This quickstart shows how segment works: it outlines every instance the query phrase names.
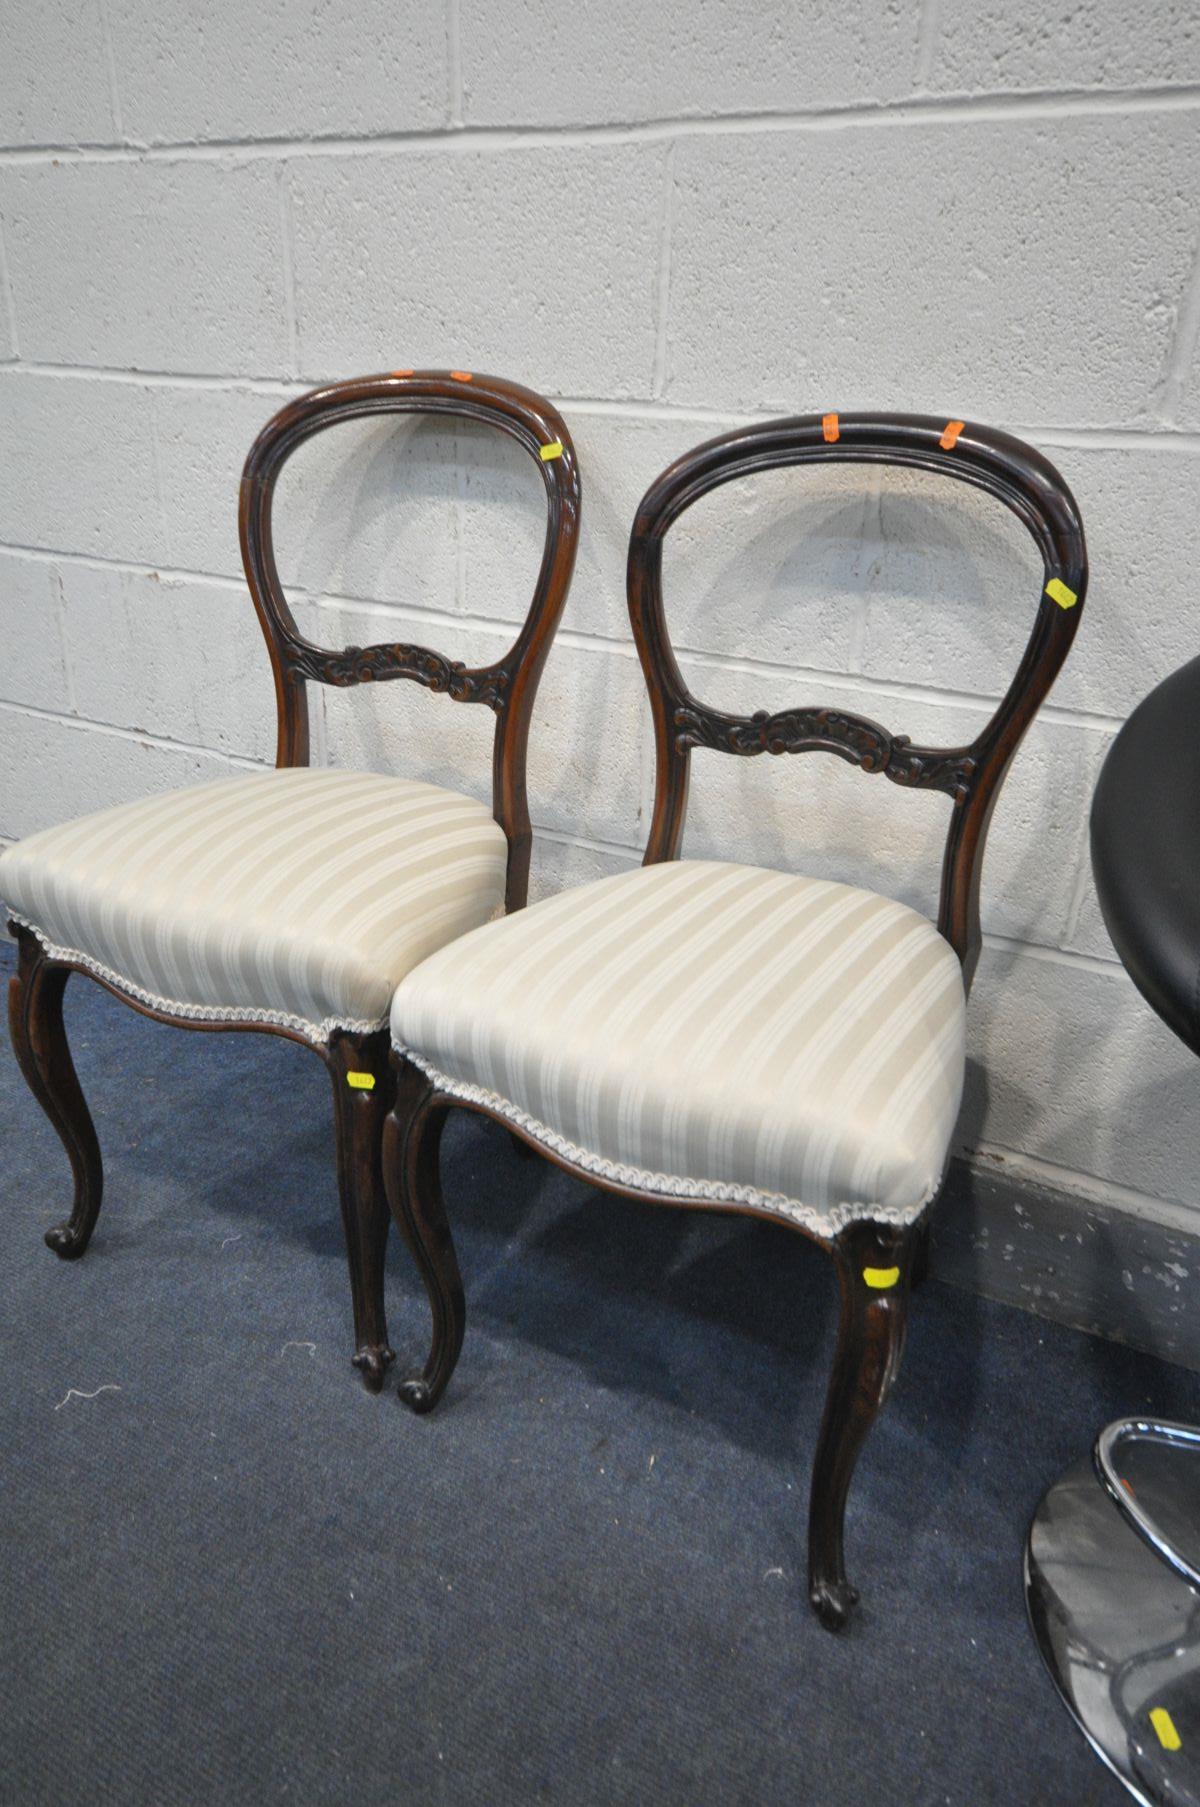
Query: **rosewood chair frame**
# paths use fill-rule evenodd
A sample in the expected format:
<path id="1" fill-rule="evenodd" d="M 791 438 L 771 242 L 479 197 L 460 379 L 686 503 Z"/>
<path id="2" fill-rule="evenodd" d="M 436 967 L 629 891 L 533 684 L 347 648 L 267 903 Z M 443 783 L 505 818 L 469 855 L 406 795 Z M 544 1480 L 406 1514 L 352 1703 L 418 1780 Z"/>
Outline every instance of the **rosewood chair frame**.
<path id="1" fill-rule="evenodd" d="M 273 669 L 278 716 L 277 769 L 309 764 L 308 680 L 341 687 L 404 678 L 458 701 L 487 705 L 496 715 L 492 768 L 493 816 L 507 837 L 506 909 L 526 903 L 531 846 L 525 756 L 538 681 L 564 605 L 575 559 L 580 513 L 580 478 L 570 435 L 559 413 L 538 394 L 502 379 L 465 372 L 401 371 L 330 384 L 290 402 L 267 423 L 248 454 L 241 483 L 239 521 L 244 568 Z M 299 632 L 278 576 L 272 537 L 273 498 L 279 473 L 291 453 L 315 434 L 340 423 L 384 414 L 442 415 L 498 428 L 525 448 L 543 475 L 548 524 L 541 563 L 529 611 L 510 649 L 493 664 L 472 669 L 416 644 L 384 644 L 330 651 L 312 644 Z M 397 1096 L 386 1027 L 369 1033 L 334 1031 L 323 1046 L 292 1029 L 274 1025 L 201 1021 L 161 1013 L 117 985 L 97 982 L 145 1015 L 188 1029 L 247 1030 L 279 1034 L 313 1048 L 326 1063 L 333 1085 L 339 1190 L 351 1280 L 356 1366 L 369 1390 L 379 1391 L 391 1360 L 384 1306 L 384 1256 L 390 1220 L 380 1167 L 381 1127 Z M 80 1257 L 87 1247 L 100 1211 L 103 1177 L 98 1139 L 71 1057 L 63 1016 L 63 992 L 72 971 L 95 972 L 49 953 L 30 928 L 11 922 L 19 948 L 18 969 L 9 986 L 9 1025 L 20 1069 L 67 1150 L 75 1182 L 70 1217 L 45 1233 L 46 1244 L 65 1260 Z"/>
<path id="2" fill-rule="evenodd" d="M 958 955 L 968 991 L 980 951 L 979 889 L 986 834 L 1002 780 L 1073 639 L 1086 592 L 1087 566 L 1082 524 L 1070 492 L 1049 462 L 1014 437 L 977 425 L 893 413 L 796 417 L 739 430 L 701 445 L 670 466 L 647 491 L 635 517 L 628 557 L 628 606 L 653 712 L 657 787 L 644 865 L 677 858 L 684 826 L 691 754 L 697 746 L 742 756 L 824 751 L 907 788 L 939 790 L 952 804 L 943 862 L 938 929 Z M 1012 510 L 1034 537 L 1044 560 L 1044 586 L 1033 628 L 1016 674 L 990 720 L 972 745 L 947 748 L 920 747 L 865 718 L 818 706 L 741 717 L 713 709 L 689 692 L 668 635 L 662 590 L 662 544 L 672 524 L 702 496 L 733 480 L 782 466 L 834 463 L 894 464 L 953 478 L 980 488 Z M 827 1628 L 843 1627 L 858 1596 L 846 1578 L 843 1548 L 844 1509 L 858 1453 L 895 1377 L 902 1351 L 910 1286 L 923 1266 L 929 1211 L 903 1228 L 863 1216 L 832 1237 L 804 1231 L 836 1259 L 841 1321 L 812 1477 L 809 1530 L 809 1593 L 812 1606 Z M 426 1280 L 433 1312 L 433 1345 L 423 1373 L 401 1382 L 400 1394 L 417 1412 L 431 1410 L 451 1377 L 465 1328 L 463 1290 L 440 1190 L 437 1150 L 447 1111 L 454 1105 L 488 1111 L 442 1094 L 408 1063 L 398 1061 L 403 1101 L 385 1129 L 385 1176 L 393 1208 Z M 766 1216 L 752 1207 L 661 1197 L 602 1179 L 526 1138 L 537 1152 L 591 1185 L 649 1202 Z"/>

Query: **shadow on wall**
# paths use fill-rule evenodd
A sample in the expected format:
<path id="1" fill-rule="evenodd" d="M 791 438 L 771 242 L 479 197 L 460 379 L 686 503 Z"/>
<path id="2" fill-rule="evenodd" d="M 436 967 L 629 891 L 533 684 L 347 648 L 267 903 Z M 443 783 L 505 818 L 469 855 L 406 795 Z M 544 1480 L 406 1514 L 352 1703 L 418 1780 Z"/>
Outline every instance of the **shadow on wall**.
<path id="1" fill-rule="evenodd" d="M 282 471 L 277 494 L 277 552 L 281 574 L 313 596 L 350 597 L 401 608 L 455 609 L 460 483 L 459 433 L 433 418 L 388 419 L 340 424 L 301 444 Z"/>
<path id="2" fill-rule="evenodd" d="M 666 586 L 669 616 L 692 687 L 719 706 L 750 712 L 827 699 L 917 738 L 954 744 L 977 733 L 986 711 L 922 696 L 883 694 L 864 685 L 861 674 L 970 689 L 998 697 L 1014 670 L 1036 605 L 1037 585 L 1023 530 L 993 503 L 955 484 L 914 474 L 832 467 L 814 472 L 776 472 L 721 489 L 689 511 L 667 541 Z M 280 497 L 280 564 L 308 596 L 373 604 L 369 611 L 335 603 L 297 605 L 308 631 L 323 642 L 418 638 L 469 662 L 495 657 L 523 612 L 536 574 L 544 522 L 542 489 L 523 451 L 486 430 L 407 422 L 322 436 L 296 453 L 293 491 Z M 804 762 L 802 807 L 767 759 L 748 761 L 698 755 L 686 852 L 731 857 L 868 884 L 932 912 L 949 805 L 934 793 L 903 797 L 828 758 Z M 458 719 L 423 717 L 407 685 L 376 693 L 313 698 L 326 711 L 329 760 L 394 770 L 486 794 L 488 723 Z M 537 741 L 561 745 L 566 766 L 611 739 L 615 697 L 600 676 L 602 653 L 573 661 L 567 711 L 538 710 Z M 1004 892 L 1036 896 L 1044 843 L 1025 813 L 1017 873 L 1007 846 Z M 582 560 L 593 542 L 621 543 L 630 523 L 617 522 L 602 490 L 589 485 L 585 501 Z M 534 819 L 585 837 L 614 835 L 561 795 L 549 824 L 533 792 Z M 413 610 L 499 621 L 499 629 L 411 619 Z M 567 662 L 562 645 L 553 653 L 548 684 Z M 580 798 L 596 790 L 581 770 Z M 623 568 L 607 576 L 623 592 Z"/>
<path id="3" fill-rule="evenodd" d="M 280 569 L 303 593 L 294 607 L 301 628 L 316 642 L 326 647 L 394 640 L 414 641 L 468 663 L 490 662 L 509 642 L 512 634 L 473 633 L 454 619 L 462 613 L 461 556 L 464 440 L 497 436 L 420 417 L 335 428 L 301 446 L 281 476 L 277 529 Z M 308 694 L 328 764 L 356 766 L 434 782 L 489 800 L 493 718 L 488 710 L 462 707 L 404 682 L 337 692 L 314 684 Z M 541 500 L 541 486 L 531 465 L 527 480 Z M 533 561 L 526 600 L 531 596 L 538 563 Z"/>
<path id="4" fill-rule="evenodd" d="M 999 699 L 1016 669 L 1039 604 L 1040 566 L 1027 550 L 1028 536 L 998 505 L 968 492 L 966 509 L 959 506 L 962 486 L 934 478 L 917 494 L 910 474 L 850 469 L 810 473 L 781 472 L 710 495 L 684 518 L 681 528 L 707 510 L 672 565 L 668 538 L 666 589 L 669 615 L 678 643 L 703 655 L 683 661 L 687 682 L 710 703 L 745 714 L 817 702 L 850 709 L 916 740 L 950 746 L 974 739 L 990 713 L 989 705 L 876 689 L 858 674 L 965 690 L 964 667 L 973 667 L 982 696 Z M 725 853 L 875 888 L 935 915 L 950 801 L 937 793 L 905 793 L 828 755 L 805 759 L 783 780 L 770 757 L 746 760 L 701 753 L 695 758 L 686 850 L 695 856 Z M 1051 791 L 1026 744 L 999 805 L 985 878 L 985 928 L 990 898 L 999 899 L 1002 932 L 1019 932 L 1023 918 L 1046 916 L 1038 898 L 1071 879 L 1059 861 L 1051 869 L 1031 806 L 1051 807 Z M 713 507 L 741 487 L 755 491 L 719 519 Z M 724 646 L 739 663 L 724 668 L 705 656 Z"/>
<path id="5" fill-rule="evenodd" d="M 981 1073 L 971 1064 L 967 1078 L 967 1109 L 976 1113 L 981 1126 L 974 1140 L 995 1142 L 1002 1149 L 1035 1151 L 1039 1158 L 1094 1177 L 1099 1185 L 1126 1186 L 1192 1207 L 1198 1202 L 1184 1189 L 1193 1170 L 1200 1123 L 1200 1079 L 1194 1059 L 1144 1005 L 1119 967 L 1092 971 L 985 949 L 971 1005 L 968 1033 L 988 1076 L 985 1102 L 975 1099 Z"/>

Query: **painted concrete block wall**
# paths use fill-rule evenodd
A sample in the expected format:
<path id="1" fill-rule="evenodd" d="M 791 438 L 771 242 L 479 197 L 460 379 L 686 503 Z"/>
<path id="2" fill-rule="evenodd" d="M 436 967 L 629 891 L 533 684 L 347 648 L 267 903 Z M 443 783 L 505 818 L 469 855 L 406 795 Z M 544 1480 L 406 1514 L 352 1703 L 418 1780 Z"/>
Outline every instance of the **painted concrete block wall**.
<path id="1" fill-rule="evenodd" d="M 1188 0 L 1092 0 L 1055 12 L 1028 0 L 666 0 L 429 0 L 189 4 L 189 0 L 12 0 L 0 65 L 0 839 L 124 798 L 271 760 L 271 683 L 240 573 L 235 510 L 240 461 L 264 418 L 311 381 L 412 364 L 494 369 L 559 400 L 582 454 L 586 508 L 577 579 L 539 703 L 531 773 L 539 891 L 617 870 L 639 858 L 651 800 L 652 742 L 622 599 L 625 541 L 639 494 L 665 463 L 701 438 L 758 415 L 873 405 L 990 421 L 1027 435 L 1058 463 L 1081 501 L 1095 566 L 1076 653 L 1020 757 L 996 818 L 983 888 L 987 944 L 972 1005 L 972 1066 L 961 1143 L 971 1157 L 1161 1216 L 1200 1206 L 1200 1105 L 1194 1063 L 1150 1017 L 1113 958 L 1089 882 L 1085 813 L 1101 758 L 1129 707 L 1200 641 L 1200 15 Z M 938 481 L 833 470 L 774 476 L 707 500 L 675 532 L 666 557 L 670 616 L 693 687 L 739 710 L 827 699 L 928 741 L 972 734 L 1010 676 L 1036 603 L 1040 574 L 1019 526 L 990 503 Z M 541 542 L 538 481 L 519 453 L 482 433 L 373 423 L 306 446 L 280 486 L 280 565 L 305 628 L 323 641 L 417 638 L 459 658 L 492 657 L 523 613 Z M 830 759 L 735 761 L 699 753 L 687 849 L 845 876 L 932 908 L 944 799 L 900 794 Z M 314 694 L 317 757 L 433 777 L 487 796 L 487 719 L 406 686 Z"/>

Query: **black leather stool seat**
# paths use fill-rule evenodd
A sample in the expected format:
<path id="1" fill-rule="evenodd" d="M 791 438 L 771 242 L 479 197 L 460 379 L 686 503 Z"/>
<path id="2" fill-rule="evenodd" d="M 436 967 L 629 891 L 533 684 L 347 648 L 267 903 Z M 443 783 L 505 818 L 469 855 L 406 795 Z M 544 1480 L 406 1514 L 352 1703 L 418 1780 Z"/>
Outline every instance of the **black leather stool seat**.
<path id="1" fill-rule="evenodd" d="M 1193 1051 L 1200 1054 L 1200 661 L 1198 657 L 1166 679 L 1144 699 L 1122 728 L 1104 764 L 1094 798 L 1091 817 L 1091 846 L 1094 875 L 1105 924 L 1123 964 L 1150 1005 Z"/>

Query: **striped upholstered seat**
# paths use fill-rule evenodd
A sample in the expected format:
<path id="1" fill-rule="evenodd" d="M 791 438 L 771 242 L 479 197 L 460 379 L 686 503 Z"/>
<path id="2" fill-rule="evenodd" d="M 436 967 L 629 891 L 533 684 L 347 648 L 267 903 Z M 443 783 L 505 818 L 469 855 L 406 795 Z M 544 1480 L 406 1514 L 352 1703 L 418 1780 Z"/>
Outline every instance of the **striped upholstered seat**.
<path id="1" fill-rule="evenodd" d="M 384 1257 L 390 1220 L 381 1164 L 383 1122 L 412 1089 L 392 1069 L 387 1022 L 391 992 L 410 967 L 454 937 L 526 901 L 531 844 L 526 775 L 528 733 L 540 674 L 566 599 L 580 526 L 580 478 L 569 431 L 559 412 L 532 390 L 476 372 L 405 369 L 328 384 L 287 402 L 256 436 L 240 486 L 239 531 L 246 576 L 271 663 L 277 712 L 276 769 L 131 804 L 32 837 L 0 859 L 0 898 L 7 903 L 17 945 L 17 970 L 9 989 L 8 1023 L 21 1072 L 69 1154 L 75 1186 L 70 1216 L 44 1233 L 48 1245 L 64 1260 L 84 1255 L 98 1220 L 103 1192 L 102 1152 L 72 1060 L 63 1012 L 64 987 L 75 972 L 91 974 L 132 1004 L 175 1024 L 205 1028 L 259 1028 L 289 1035 L 320 1054 L 332 1082 L 338 1177 L 354 1319 L 355 1365 L 376 1392 L 392 1359 L 384 1305 Z M 519 443 L 535 465 L 547 506 L 544 548 L 529 607 L 510 647 L 490 664 L 470 667 L 427 646 L 398 640 L 329 647 L 304 638 L 281 584 L 273 550 L 273 504 L 279 475 L 295 450 L 335 425 L 405 415 L 470 420 Z M 375 775 L 310 770 L 310 683 L 348 688 L 397 680 L 492 712 L 491 811 L 452 791 Z M 244 1087 L 237 1106 L 253 1112 L 262 1099 Z"/>
<path id="2" fill-rule="evenodd" d="M 438 1148 L 448 1113 L 459 1102 L 504 1122 L 567 1167 L 634 1198 L 773 1216 L 826 1246 L 838 1267 L 840 1309 L 836 1348 L 813 1468 L 809 1530 L 809 1600 L 825 1626 L 843 1627 L 858 1596 L 844 1569 L 844 1510 L 858 1452 L 899 1368 L 910 1290 L 924 1269 L 931 1207 L 948 1152 L 963 1082 L 965 999 L 981 948 L 980 874 L 990 816 L 1005 773 L 1072 640 L 1087 588 L 1087 558 L 1077 507 L 1054 467 L 1013 437 L 960 419 L 830 412 L 741 426 L 678 457 L 645 491 L 630 532 L 626 599 L 654 722 L 654 797 L 643 867 L 478 930 L 410 972 L 393 1001 L 392 1038 L 405 1052 L 402 1099 L 385 1137 L 389 1198 L 415 1252 L 429 1295 L 433 1336 L 425 1366 L 402 1380 L 399 1393 L 414 1412 L 430 1412 L 447 1388 L 464 1341 L 465 1299 L 440 1183 Z M 898 466 L 969 484 L 1008 506 L 1036 539 L 1044 571 L 1035 622 L 1014 681 L 970 745 L 922 746 L 840 706 L 802 699 L 777 713 L 729 714 L 692 692 L 671 641 L 663 592 L 664 540 L 698 500 L 765 471 L 836 463 Z M 907 789 L 938 791 L 950 800 L 937 924 L 866 890 L 734 865 L 681 862 L 692 754 L 746 757 L 825 753 Z"/>
<path id="3" fill-rule="evenodd" d="M 859 1217 L 900 1224 L 915 1220 L 940 1186 L 963 1082 L 965 1000 L 960 964 L 948 942 L 919 913 L 863 889 L 739 865 L 687 861 L 659 863 L 576 889 L 484 927 L 412 970 L 397 990 L 392 1011 L 392 1038 L 444 1093 L 503 1116 L 548 1148 L 611 1183 L 666 1196 L 754 1206 L 827 1236 Z"/>
<path id="4" fill-rule="evenodd" d="M 139 800 L 35 834 L 6 851 L 0 861 L 0 897 L 52 954 L 90 971 L 143 1004 L 182 1019 L 281 1025 L 323 1045 L 333 1029 L 369 1030 L 383 1024 L 396 980 L 435 949 L 503 909 L 508 842 L 504 833 L 481 803 L 435 786 L 370 774 L 292 768 L 233 778 Z"/>

